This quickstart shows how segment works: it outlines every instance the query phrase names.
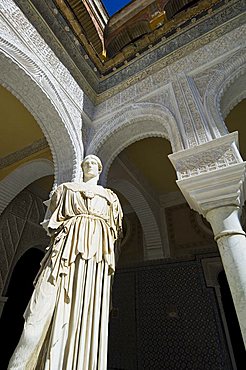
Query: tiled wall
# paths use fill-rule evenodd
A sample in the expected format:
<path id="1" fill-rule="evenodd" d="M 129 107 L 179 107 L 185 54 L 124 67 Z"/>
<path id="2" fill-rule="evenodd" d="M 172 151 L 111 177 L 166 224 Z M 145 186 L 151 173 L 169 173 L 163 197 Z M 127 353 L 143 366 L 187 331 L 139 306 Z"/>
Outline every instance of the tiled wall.
<path id="1" fill-rule="evenodd" d="M 108 370 L 114 370 L 149 370 L 156 369 L 179 370 L 183 369 L 190 370 L 227 370 L 232 369 L 222 328 L 215 296 L 213 290 L 206 287 L 203 277 L 201 264 L 200 260 L 167 263 L 162 262 L 136 268 L 119 270 L 116 274 L 113 291 L 113 305 L 114 309 L 111 316 L 110 327 Z"/>

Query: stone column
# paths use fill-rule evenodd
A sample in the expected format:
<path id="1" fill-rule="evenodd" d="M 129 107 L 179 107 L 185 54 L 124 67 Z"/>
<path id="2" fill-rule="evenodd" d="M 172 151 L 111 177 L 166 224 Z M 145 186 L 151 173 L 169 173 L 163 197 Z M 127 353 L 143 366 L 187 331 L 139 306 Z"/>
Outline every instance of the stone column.
<path id="1" fill-rule="evenodd" d="M 218 246 L 232 295 L 235 307 L 239 321 L 241 330 L 245 345 L 246 347 L 246 242 L 245 233 L 242 228 L 240 223 L 239 216 L 240 208 L 233 205 L 213 209 L 207 212 L 206 217 L 212 227 Z"/>
<path id="2" fill-rule="evenodd" d="M 196 147 L 172 154 L 169 157 L 177 171 L 178 177 L 177 183 L 191 208 L 197 211 L 205 217 L 210 223 L 214 233 L 214 237 L 217 243 L 232 295 L 240 326 L 245 346 L 246 348 L 246 238 L 240 222 L 241 207 L 243 206 L 245 198 L 245 170 L 246 164 L 242 159 L 237 148 L 237 133 L 232 133 Z"/>

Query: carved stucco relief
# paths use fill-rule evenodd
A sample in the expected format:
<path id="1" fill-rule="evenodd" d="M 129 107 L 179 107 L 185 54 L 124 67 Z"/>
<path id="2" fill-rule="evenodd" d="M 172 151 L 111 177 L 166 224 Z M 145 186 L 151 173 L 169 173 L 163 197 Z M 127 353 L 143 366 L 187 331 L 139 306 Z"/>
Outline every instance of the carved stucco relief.
<path id="1" fill-rule="evenodd" d="M 171 154 L 169 157 L 173 164 L 177 172 L 178 179 L 182 180 L 190 178 L 194 176 L 207 173 L 241 163 L 242 159 L 238 150 L 237 145 L 238 140 L 237 133 L 235 132 L 203 144 L 195 148 L 190 148 L 183 152 L 175 153 Z"/>
<path id="2" fill-rule="evenodd" d="M 125 109 L 117 113 L 109 119 L 100 125 L 87 148 L 87 153 L 95 153 L 104 161 L 104 166 L 103 181 L 106 181 L 108 171 L 113 161 L 120 152 L 128 146 L 136 141 L 149 137 L 163 137 L 170 141 L 173 152 L 183 149 L 183 145 L 180 133 L 173 114 L 164 106 L 160 104 L 142 103 L 131 104 Z"/>
<path id="3" fill-rule="evenodd" d="M 52 152 L 55 169 L 55 180 L 56 184 L 77 178 L 80 174 L 80 161 L 83 155 L 83 149 L 81 139 L 81 114 L 83 107 L 83 93 L 68 71 L 54 54 L 35 29 L 24 16 L 18 7 L 10 0 L 4 0 L 1 4 L 0 30 L 1 28 L 0 47 L 2 52 L 1 57 L 1 84 L 12 92 L 27 108 L 34 116 L 44 133 Z"/>
<path id="4" fill-rule="evenodd" d="M 194 80 L 198 87 L 203 101 L 204 107 L 210 127 L 211 132 L 214 138 L 228 133 L 223 118 L 239 101 L 245 97 L 246 89 L 242 81 L 245 81 L 246 69 L 246 48 L 244 46 L 238 50 L 236 50 L 215 66 L 205 69 L 202 73 L 194 74 Z M 224 103 L 224 108 L 221 104 L 224 95 L 226 95 L 226 100 Z M 203 73 L 205 77 L 201 77 Z M 230 87 L 234 84 L 233 88 Z"/>
<path id="5" fill-rule="evenodd" d="M 188 55 L 169 65 L 165 65 L 158 72 L 146 74 L 145 80 L 137 81 L 133 86 L 128 80 L 128 87 L 125 82 L 125 89 L 97 106 L 94 115 L 94 125 L 101 124 L 119 112 L 123 112 L 128 109 L 130 101 L 136 103 L 140 101 L 155 103 L 161 103 L 169 109 L 175 117 L 179 128 L 184 146 L 184 148 L 194 147 L 219 136 L 214 134 L 215 129 L 210 124 L 211 118 L 207 113 L 208 109 L 212 109 L 213 102 L 206 103 L 203 99 L 209 80 L 214 83 L 217 75 L 224 73 L 225 80 L 231 75 L 231 71 L 225 67 L 225 63 L 229 63 L 229 58 L 234 59 L 235 66 L 240 62 L 235 60 L 241 59 L 240 54 L 243 44 L 245 29 L 239 22 L 237 28 L 227 33 L 218 32 L 218 38 L 208 43 L 203 44 Z M 171 95 L 163 97 L 165 92 L 169 91 Z M 158 60 L 157 64 L 162 62 Z"/>

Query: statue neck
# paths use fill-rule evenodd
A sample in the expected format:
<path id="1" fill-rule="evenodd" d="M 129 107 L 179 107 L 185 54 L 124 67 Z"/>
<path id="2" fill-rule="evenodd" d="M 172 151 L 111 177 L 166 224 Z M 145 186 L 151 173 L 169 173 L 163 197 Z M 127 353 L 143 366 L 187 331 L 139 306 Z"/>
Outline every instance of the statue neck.
<path id="1" fill-rule="evenodd" d="M 84 183 L 87 183 L 85 184 L 89 186 L 93 186 L 97 185 L 99 179 L 98 175 L 97 177 L 89 178 L 84 178 Z"/>

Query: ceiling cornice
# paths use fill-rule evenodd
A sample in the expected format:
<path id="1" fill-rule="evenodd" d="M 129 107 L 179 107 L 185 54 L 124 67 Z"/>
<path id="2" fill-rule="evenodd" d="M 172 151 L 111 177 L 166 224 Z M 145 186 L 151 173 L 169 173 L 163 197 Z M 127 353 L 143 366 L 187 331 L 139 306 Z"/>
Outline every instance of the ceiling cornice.
<path id="1" fill-rule="evenodd" d="M 214 8 L 208 9 L 199 19 L 192 17 L 186 26 L 182 28 L 178 27 L 168 37 L 164 37 L 158 42 L 149 44 L 142 54 L 137 53 L 134 58 L 130 61 L 126 59 L 121 67 L 117 68 L 113 67 L 114 71 L 107 76 L 103 76 L 100 71 L 91 60 L 88 54 L 83 48 L 73 33 L 67 28 L 67 24 L 64 18 L 57 10 L 56 6 L 52 0 L 44 0 L 41 2 L 37 0 L 14 0 L 63 63 L 70 71 L 80 86 L 93 102 L 97 104 L 103 101 L 132 84 L 144 78 L 148 75 L 181 58 L 198 48 L 203 46 L 235 28 L 244 22 L 242 14 L 245 10 L 245 4 L 244 0 L 213 0 Z M 204 32 L 204 25 L 206 25 L 206 32 Z M 202 4 L 209 3 L 206 0 Z"/>

